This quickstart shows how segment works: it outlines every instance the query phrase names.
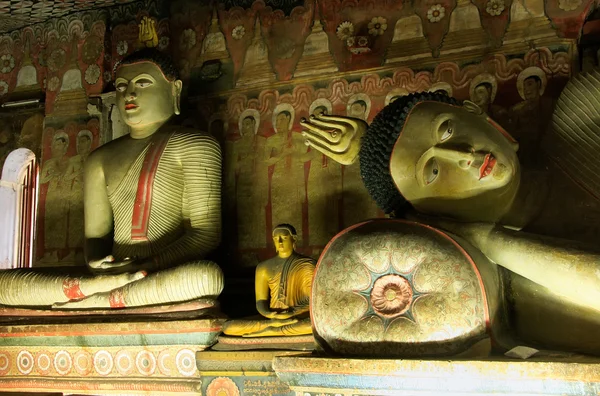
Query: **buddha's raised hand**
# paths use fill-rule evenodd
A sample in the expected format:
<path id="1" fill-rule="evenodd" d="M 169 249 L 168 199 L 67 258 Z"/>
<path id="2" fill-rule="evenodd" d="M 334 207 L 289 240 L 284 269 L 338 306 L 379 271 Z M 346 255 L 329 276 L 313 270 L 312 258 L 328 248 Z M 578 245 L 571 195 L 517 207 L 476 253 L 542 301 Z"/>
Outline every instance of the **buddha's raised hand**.
<path id="1" fill-rule="evenodd" d="M 355 162 L 359 154 L 361 139 L 365 132 L 368 126 L 366 122 L 360 119 L 340 116 L 331 116 L 322 114 L 317 116 L 311 115 L 309 121 L 304 118 L 300 121 L 301 126 L 306 129 L 301 133 L 305 138 L 305 144 L 312 147 L 339 163 L 345 165 L 349 165 Z"/>

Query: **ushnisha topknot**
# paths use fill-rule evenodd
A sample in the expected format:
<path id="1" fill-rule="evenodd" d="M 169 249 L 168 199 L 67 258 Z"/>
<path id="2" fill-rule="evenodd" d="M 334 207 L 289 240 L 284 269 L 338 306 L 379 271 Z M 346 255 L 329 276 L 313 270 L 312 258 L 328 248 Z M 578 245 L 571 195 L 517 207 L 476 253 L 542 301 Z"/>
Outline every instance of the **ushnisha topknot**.
<path id="1" fill-rule="evenodd" d="M 172 81 L 179 79 L 179 75 L 176 67 L 171 58 L 171 57 L 155 48 L 144 48 L 128 55 L 119 62 L 116 63 L 114 69 L 115 73 L 120 66 L 142 62 L 144 61 L 153 63 L 159 67 L 167 80 Z"/>
<path id="2" fill-rule="evenodd" d="M 276 226 L 273 230 L 273 235 L 277 229 L 287 230 L 292 236 L 297 236 L 297 232 L 296 230 L 292 225 L 283 223 Z"/>
<path id="3" fill-rule="evenodd" d="M 377 205 L 387 214 L 394 213 L 398 216 L 410 206 L 398 190 L 391 176 L 389 163 L 394 146 L 402 131 L 407 118 L 413 108 L 419 103 L 427 101 L 433 101 L 455 105 L 460 105 L 460 102 L 444 93 L 420 92 L 401 97 L 391 103 L 379 112 L 371 123 L 362 139 L 359 156 L 361 176 L 364 184 L 372 198 L 376 201 Z"/>

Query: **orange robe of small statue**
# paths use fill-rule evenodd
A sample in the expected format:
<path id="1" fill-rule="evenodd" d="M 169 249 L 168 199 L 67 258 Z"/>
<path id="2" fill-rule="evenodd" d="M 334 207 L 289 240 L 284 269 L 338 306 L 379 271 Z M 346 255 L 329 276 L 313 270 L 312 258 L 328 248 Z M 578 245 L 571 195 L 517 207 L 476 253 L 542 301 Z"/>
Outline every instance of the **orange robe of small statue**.
<path id="1" fill-rule="evenodd" d="M 256 306 L 261 316 L 240 320 L 233 320 L 226 323 L 223 331 L 225 335 L 250 337 L 273 336 L 291 336 L 312 334 L 312 330 L 309 315 L 309 306 L 312 280 L 315 268 L 315 260 L 309 257 L 302 256 L 294 251 L 295 243 L 297 237 L 296 230 L 291 225 L 283 224 L 273 228 L 273 239 L 278 255 L 257 265 L 255 281 Z"/>

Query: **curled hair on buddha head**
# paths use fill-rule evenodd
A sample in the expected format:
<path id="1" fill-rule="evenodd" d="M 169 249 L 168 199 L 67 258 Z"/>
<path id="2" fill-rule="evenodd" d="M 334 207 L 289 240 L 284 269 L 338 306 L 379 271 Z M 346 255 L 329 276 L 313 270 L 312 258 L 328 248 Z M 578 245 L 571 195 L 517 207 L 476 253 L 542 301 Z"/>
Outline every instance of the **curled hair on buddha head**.
<path id="1" fill-rule="evenodd" d="M 407 117 L 415 106 L 421 102 L 432 101 L 456 105 L 460 104 L 457 100 L 445 94 L 436 92 L 422 92 L 403 96 L 388 105 L 379 112 L 371 123 L 362 139 L 359 156 L 361 176 L 364 184 L 370 195 L 385 213 L 399 215 L 409 208 L 409 204 L 397 189 L 390 172 L 390 158 L 396 142 L 403 130 Z"/>
<path id="2" fill-rule="evenodd" d="M 273 228 L 272 234 L 274 234 L 276 230 L 280 229 L 283 230 L 287 230 L 293 237 L 297 237 L 297 233 L 295 228 L 291 225 L 290 224 L 282 223 Z"/>
<path id="3" fill-rule="evenodd" d="M 144 61 L 153 63 L 160 68 L 167 80 L 172 81 L 179 79 L 179 74 L 172 60 L 169 56 L 155 48 L 144 48 L 128 55 L 119 62 L 117 62 L 114 69 L 115 73 L 120 66 L 142 62 Z"/>

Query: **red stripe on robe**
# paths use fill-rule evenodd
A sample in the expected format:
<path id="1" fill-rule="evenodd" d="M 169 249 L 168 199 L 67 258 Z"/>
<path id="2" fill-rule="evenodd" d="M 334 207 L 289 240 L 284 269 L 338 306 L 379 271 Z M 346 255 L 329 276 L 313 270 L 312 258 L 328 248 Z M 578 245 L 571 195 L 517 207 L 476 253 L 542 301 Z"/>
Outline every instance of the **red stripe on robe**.
<path id="1" fill-rule="evenodd" d="M 160 159 L 171 135 L 172 134 L 156 134 L 146 153 L 138 181 L 138 185 L 132 218 L 131 239 L 135 241 L 148 241 L 147 235 L 152 201 L 153 185 Z"/>

